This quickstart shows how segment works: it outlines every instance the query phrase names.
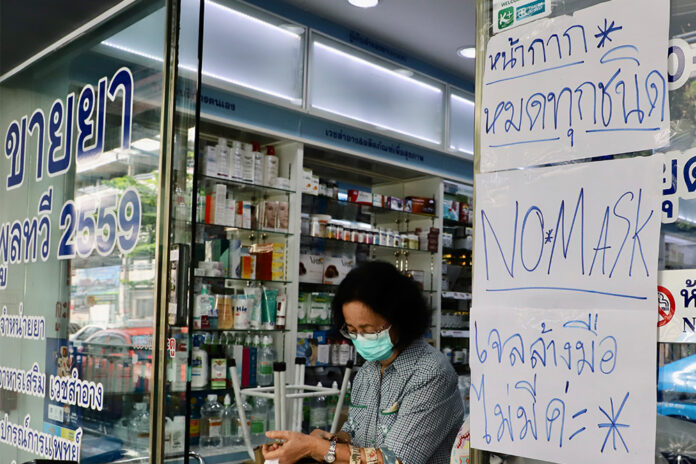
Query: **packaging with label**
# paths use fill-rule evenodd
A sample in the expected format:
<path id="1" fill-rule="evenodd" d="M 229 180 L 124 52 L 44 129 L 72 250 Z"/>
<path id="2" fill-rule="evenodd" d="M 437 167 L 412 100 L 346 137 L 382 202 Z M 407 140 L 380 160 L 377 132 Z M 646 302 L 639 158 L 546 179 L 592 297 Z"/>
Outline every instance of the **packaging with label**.
<path id="1" fill-rule="evenodd" d="M 401 198 L 389 196 L 386 200 L 386 207 L 392 210 L 398 211 L 402 211 L 403 209 L 403 201 Z"/>
<path id="2" fill-rule="evenodd" d="M 254 156 L 251 144 L 244 144 L 244 149 L 242 153 L 242 179 L 244 182 L 253 183 L 254 179 Z"/>
<path id="3" fill-rule="evenodd" d="M 373 202 L 372 194 L 370 192 L 366 192 L 354 189 L 348 189 L 348 201 L 354 203 L 371 206 Z"/>
<path id="4" fill-rule="evenodd" d="M 436 204 L 434 199 L 430 198 L 416 197 L 410 196 L 406 197 L 404 205 L 404 211 L 408 212 L 426 214 L 435 214 L 436 209 L 435 208 Z"/>
<path id="5" fill-rule="evenodd" d="M 211 354 L 211 369 L 210 373 L 211 389 L 222 389 L 226 388 L 227 382 L 226 375 L 227 377 L 227 364 L 226 359 L 224 355 L 220 356 L 217 355 L 213 356 Z"/>
<path id="6" fill-rule="evenodd" d="M 235 226 L 240 228 L 251 229 L 252 227 L 252 205 L 250 201 L 236 201 L 236 213 Z"/>
<path id="7" fill-rule="evenodd" d="M 216 146 L 217 156 L 217 161 L 216 165 L 217 169 L 217 176 L 223 178 L 228 178 L 230 174 L 229 171 L 229 150 L 227 146 L 227 140 L 221 136 L 218 140 L 218 145 Z"/>
<path id="8" fill-rule="evenodd" d="M 307 318 L 309 310 L 309 303 L 311 299 L 311 294 L 307 292 L 299 292 L 298 299 L 298 321 L 301 325 L 307 323 Z"/>
<path id="9" fill-rule="evenodd" d="M 242 245 L 241 240 L 229 238 L 228 259 L 228 276 L 232 278 L 241 278 L 242 271 L 241 267 Z M 231 233 L 228 235 L 232 235 Z"/>
<path id="10" fill-rule="evenodd" d="M 289 205 L 287 201 L 279 201 L 277 208 L 277 223 L 276 230 L 283 232 L 287 232 L 289 227 Z"/>
<path id="11" fill-rule="evenodd" d="M 284 293 L 277 295 L 276 308 L 276 329 L 280 330 L 284 330 L 286 325 L 287 311 L 287 295 Z"/>
<path id="12" fill-rule="evenodd" d="M 323 324 L 331 324 L 331 303 L 333 296 L 332 294 L 320 292 L 313 292 L 311 295 L 309 314 L 308 320 L 310 323 Z"/>
<path id="13" fill-rule="evenodd" d="M 248 308 L 247 304 L 246 295 L 242 294 L 238 294 L 234 300 L 235 306 L 234 329 L 237 330 L 244 330 L 249 329 L 250 325 L 249 326 Z M 238 366 L 242 366 L 239 363 Z"/>
<path id="14" fill-rule="evenodd" d="M 273 330 L 276 328 L 277 308 L 277 302 L 279 291 L 276 289 L 263 288 L 262 305 L 262 329 L 267 330 Z"/>
<path id="15" fill-rule="evenodd" d="M 318 354 L 317 343 L 313 338 L 313 332 L 309 331 L 305 332 L 297 332 L 297 344 L 296 357 L 302 357 L 306 359 L 306 365 L 315 366 Z"/>
<path id="16" fill-rule="evenodd" d="M 215 203 L 214 220 L 216 224 L 225 225 L 227 218 L 227 188 L 225 184 L 215 184 Z"/>
<path id="17" fill-rule="evenodd" d="M 236 206 L 235 201 L 231 192 L 227 192 L 226 209 L 226 216 L 224 224 L 225 225 L 234 227 L 236 218 Z"/>
<path id="18" fill-rule="evenodd" d="M 448 199 L 444 199 L 443 204 L 443 218 L 455 221 L 459 221 L 459 202 L 454 200 Z"/>
<path id="19" fill-rule="evenodd" d="M 464 201 L 460 202 L 459 213 L 459 221 L 465 224 L 469 224 L 471 221 L 471 210 L 470 201 L 468 198 Z"/>
<path id="20" fill-rule="evenodd" d="M 273 186 L 278 176 L 279 166 L 279 160 L 277 156 L 275 156 L 275 147 L 271 146 L 267 146 L 267 153 L 264 158 L 263 175 L 263 184 L 269 186 Z"/>
<path id="21" fill-rule="evenodd" d="M 372 202 L 372 206 L 379 207 L 384 207 L 385 202 L 385 198 L 383 195 L 379 194 L 373 194 L 372 197 L 373 198 Z"/>
<path id="22" fill-rule="evenodd" d="M 206 174 L 204 175 L 213 177 L 217 176 L 217 148 L 211 145 L 206 147 L 205 152 L 204 159 L 204 167 L 203 172 Z"/>
<path id="23" fill-rule="evenodd" d="M 262 228 L 268 230 L 276 230 L 277 224 L 278 201 L 268 201 L 264 202 L 263 207 L 263 222 Z"/>
<path id="24" fill-rule="evenodd" d="M 243 251 L 241 257 L 241 279 L 256 279 L 256 257 L 247 251 Z"/>
<path id="25" fill-rule="evenodd" d="M 311 184 L 311 194 L 314 195 L 318 195 L 319 191 L 319 177 L 314 175 L 312 175 Z"/>
<path id="26" fill-rule="evenodd" d="M 304 170 L 303 168 L 302 184 L 303 188 L 303 193 L 312 194 L 312 187 L 313 179 L 312 170 L 310 169 L 305 168 Z"/>
<path id="27" fill-rule="evenodd" d="M 338 285 L 352 268 L 355 266 L 355 261 L 353 258 L 345 257 L 324 257 L 323 280 L 323 284 L 329 284 Z"/>
<path id="28" fill-rule="evenodd" d="M 323 277 L 323 258 L 321 255 L 305 254 L 300 254 L 299 271 L 299 282 L 314 283 L 322 283 Z"/>

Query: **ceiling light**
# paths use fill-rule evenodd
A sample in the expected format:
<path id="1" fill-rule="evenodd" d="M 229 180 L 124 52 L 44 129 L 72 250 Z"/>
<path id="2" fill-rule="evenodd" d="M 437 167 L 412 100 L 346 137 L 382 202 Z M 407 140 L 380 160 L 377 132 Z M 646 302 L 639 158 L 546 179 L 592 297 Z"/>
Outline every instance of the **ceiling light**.
<path id="1" fill-rule="evenodd" d="M 287 23 L 289 24 L 281 24 L 279 27 L 295 34 L 299 35 L 304 34 L 305 30 L 304 27 L 298 25 Z"/>
<path id="2" fill-rule="evenodd" d="M 457 53 L 458 55 L 464 58 L 473 59 L 476 55 L 476 51 L 475 47 L 463 47 L 459 49 L 458 48 Z"/>
<path id="3" fill-rule="evenodd" d="M 406 77 L 411 77 L 414 75 L 413 71 L 406 69 L 400 68 L 396 68 L 398 69 L 394 69 L 394 72 Z"/>
<path id="4" fill-rule="evenodd" d="M 362 8 L 369 8 L 377 6 L 379 2 L 379 0 L 348 0 L 349 3 L 354 6 Z"/>

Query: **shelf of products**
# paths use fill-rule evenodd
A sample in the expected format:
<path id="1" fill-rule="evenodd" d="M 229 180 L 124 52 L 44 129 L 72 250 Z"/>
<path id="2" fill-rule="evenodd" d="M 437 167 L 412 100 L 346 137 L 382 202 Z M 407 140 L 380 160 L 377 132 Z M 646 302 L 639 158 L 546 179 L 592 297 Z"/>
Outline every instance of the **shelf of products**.
<path id="1" fill-rule="evenodd" d="M 441 295 L 443 299 L 452 299 L 459 300 L 468 301 L 472 299 L 472 295 L 470 293 L 458 292 L 443 291 Z"/>
<path id="2" fill-rule="evenodd" d="M 442 329 L 441 332 L 441 337 L 452 338 L 469 338 L 470 336 L 470 331 L 468 330 L 460 330 L 446 329 Z"/>
<path id="3" fill-rule="evenodd" d="M 388 215 L 400 219 L 409 220 L 409 218 L 426 219 L 434 220 L 436 217 L 434 213 L 417 212 L 409 211 L 403 209 L 399 210 L 380 205 L 384 200 L 384 196 L 382 195 L 373 195 L 373 201 L 378 202 L 378 204 L 357 203 L 357 202 L 330 196 L 322 195 L 314 195 L 307 193 L 303 193 L 303 198 L 310 198 L 313 204 L 316 209 L 323 209 L 327 204 L 342 207 L 349 207 L 360 208 L 363 213 L 370 214 Z M 348 193 L 336 191 L 338 196 L 348 196 Z M 433 199 L 433 205 L 436 203 Z"/>
<path id="4" fill-rule="evenodd" d="M 254 193 L 262 196 L 283 195 L 287 195 L 295 193 L 295 191 L 289 188 L 283 188 L 270 186 L 249 182 L 245 182 L 241 180 L 237 180 L 215 176 L 201 175 L 199 178 L 199 182 L 215 184 L 213 183 L 222 183 L 226 185 L 236 192 Z"/>
<path id="5" fill-rule="evenodd" d="M 257 234 L 263 239 L 277 237 L 288 237 L 293 235 L 286 230 L 259 229 L 257 228 L 248 228 L 226 225 L 202 223 L 198 222 L 196 225 L 205 229 L 212 230 L 229 234 L 235 235 L 240 233 Z M 255 239 L 251 238 L 249 239 L 253 241 Z"/>
<path id="6" fill-rule="evenodd" d="M 437 252 L 415 248 L 410 248 L 398 246 L 385 245 L 370 243 L 351 241 L 344 240 L 335 238 L 331 238 L 302 234 L 302 241 L 323 241 L 334 244 L 340 244 L 346 246 L 357 246 L 361 245 L 372 248 L 377 249 L 392 250 L 402 254 L 417 253 L 429 254 L 432 255 Z"/>

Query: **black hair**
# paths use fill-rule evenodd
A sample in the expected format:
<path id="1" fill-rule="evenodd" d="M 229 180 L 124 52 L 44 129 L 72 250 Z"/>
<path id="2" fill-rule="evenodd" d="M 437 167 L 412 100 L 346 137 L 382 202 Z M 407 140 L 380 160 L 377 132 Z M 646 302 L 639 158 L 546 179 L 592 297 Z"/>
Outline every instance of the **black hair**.
<path id="1" fill-rule="evenodd" d="M 336 329 L 340 329 L 345 322 L 342 309 L 345 304 L 357 301 L 363 303 L 386 320 L 394 329 L 399 338 L 398 344 L 402 349 L 424 335 L 430 326 L 431 318 L 431 312 L 416 282 L 401 273 L 390 263 L 378 261 L 371 261 L 360 265 L 349 272 L 340 284 L 332 301 L 332 323 Z"/>

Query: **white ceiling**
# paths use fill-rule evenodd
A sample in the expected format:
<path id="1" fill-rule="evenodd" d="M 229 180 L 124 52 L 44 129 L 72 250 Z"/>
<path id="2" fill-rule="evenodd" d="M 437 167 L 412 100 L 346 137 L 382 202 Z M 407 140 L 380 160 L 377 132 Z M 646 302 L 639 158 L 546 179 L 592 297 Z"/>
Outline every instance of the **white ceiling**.
<path id="1" fill-rule="evenodd" d="M 352 6 L 345 0 L 282 0 L 287 3 L 391 46 L 421 60 L 473 82 L 475 75 L 475 60 L 461 58 L 456 54 L 458 47 L 475 45 L 475 0 L 381 0 L 377 7 L 365 9 Z"/>

